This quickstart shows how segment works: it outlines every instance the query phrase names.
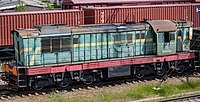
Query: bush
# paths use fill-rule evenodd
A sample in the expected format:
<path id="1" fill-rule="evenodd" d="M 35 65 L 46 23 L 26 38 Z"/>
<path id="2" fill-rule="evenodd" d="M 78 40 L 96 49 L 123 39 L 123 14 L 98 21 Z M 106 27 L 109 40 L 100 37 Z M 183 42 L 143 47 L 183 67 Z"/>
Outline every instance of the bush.
<path id="1" fill-rule="evenodd" d="M 22 5 L 18 5 L 17 7 L 16 5 L 16 11 L 25 11 L 26 10 L 26 6 Z"/>
<path id="2" fill-rule="evenodd" d="M 50 4 L 48 4 L 48 8 L 47 6 L 48 10 L 53 10 L 54 8 L 54 6 Z"/>

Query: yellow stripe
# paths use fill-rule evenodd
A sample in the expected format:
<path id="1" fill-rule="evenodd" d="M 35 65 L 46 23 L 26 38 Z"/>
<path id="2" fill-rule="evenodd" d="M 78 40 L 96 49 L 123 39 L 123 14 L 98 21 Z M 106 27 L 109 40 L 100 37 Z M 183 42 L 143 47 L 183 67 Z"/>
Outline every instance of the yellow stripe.
<path id="1" fill-rule="evenodd" d="M 102 42 L 102 45 L 106 45 L 107 44 L 107 42 Z M 109 44 L 114 44 L 114 42 L 108 42 L 108 45 Z"/>
<path id="2" fill-rule="evenodd" d="M 86 46 L 90 46 L 103 45 L 107 45 L 107 43 L 108 42 L 99 42 L 97 43 L 93 43 L 89 44 L 91 43 L 83 44 L 74 44 L 74 48 L 75 47 L 81 46 L 80 47 Z M 34 65 L 34 63 L 36 56 L 39 50 L 40 52 L 41 48 L 42 47 L 36 47 L 34 51 L 34 53 L 30 61 L 30 65 Z M 152 41 L 152 39 L 138 39 L 136 40 L 132 40 L 133 42 L 137 41 L 135 42 L 139 42 L 142 41 L 140 42 L 148 41 Z M 21 50 L 20 53 L 32 50 L 32 48 L 25 48 Z M 114 44 L 114 43 L 112 40 L 110 43 L 109 41 L 108 44 Z M 15 48 L 16 52 L 18 52 L 17 48 L 16 50 Z M 119 41 L 122 42 L 126 42 L 124 41 Z"/>
<path id="3" fill-rule="evenodd" d="M 15 52 L 18 53 L 18 51 L 15 47 Z"/>
<path id="4" fill-rule="evenodd" d="M 79 44 L 75 44 L 72 46 L 77 47 L 91 46 L 95 46 L 98 45 L 96 46 L 103 45 L 107 45 L 107 42 L 96 42 L 98 43 L 93 43 Z M 133 44 L 135 42 L 144 42 L 146 41 L 149 42 L 154 40 L 151 38 L 147 38 L 149 39 L 140 39 L 132 40 Z M 112 44 L 123 43 L 127 43 L 127 40 L 121 40 L 123 41 L 118 41 L 112 42 L 114 41 L 108 42 L 108 44 Z"/>
<path id="5" fill-rule="evenodd" d="M 31 51 L 33 49 L 31 48 L 25 48 L 21 50 L 20 49 L 20 54 L 24 52 Z"/>
<path id="6" fill-rule="evenodd" d="M 73 47 L 82 47 L 87 46 L 85 47 L 92 46 L 97 46 L 95 45 L 99 46 L 103 45 L 107 45 L 107 42 L 96 42 L 98 43 L 93 43 L 79 44 L 73 44 Z M 132 40 L 133 44 L 135 42 L 146 42 L 144 41 L 149 42 L 153 41 L 154 40 L 150 38 L 146 39 L 140 39 Z M 127 43 L 127 40 L 121 40 L 123 41 L 113 42 L 114 41 L 108 42 L 109 45 L 113 44 L 122 43 Z M 24 52 L 29 50 L 29 51 L 33 49 L 31 48 L 25 48 L 21 50 L 20 53 Z M 35 48 L 40 50 L 42 48 L 40 47 Z M 67 45 L 69 46 L 65 46 L 65 47 L 69 47 L 72 45 Z"/>
<path id="7" fill-rule="evenodd" d="M 20 54 L 27 51 L 31 51 L 33 49 L 31 48 L 27 48 L 21 49 L 19 52 L 15 47 L 15 52 L 18 53 L 20 52 Z"/>
<path id="8" fill-rule="evenodd" d="M 33 65 L 34 63 L 35 58 L 38 52 L 41 48 L 42 47 L 37 47 L 35 50 L 33 55 L 30 61 L 30 65 Z"/>

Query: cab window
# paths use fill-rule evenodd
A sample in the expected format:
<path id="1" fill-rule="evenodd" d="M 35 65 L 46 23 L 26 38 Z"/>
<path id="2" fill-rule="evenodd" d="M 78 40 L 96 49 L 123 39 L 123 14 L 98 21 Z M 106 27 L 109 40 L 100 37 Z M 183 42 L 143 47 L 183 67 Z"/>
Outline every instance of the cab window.
<path id="1" fill-rule="evenodd" d="M 169 32 L 164 32 L 164 42 L 170 42 Z"/>
<path id="2" fill-rule="evenodd" d="M 164 32 L 164 42 L 167 43 L 173 41 L 175 41 L 175 33 L 173 32 Z"/>

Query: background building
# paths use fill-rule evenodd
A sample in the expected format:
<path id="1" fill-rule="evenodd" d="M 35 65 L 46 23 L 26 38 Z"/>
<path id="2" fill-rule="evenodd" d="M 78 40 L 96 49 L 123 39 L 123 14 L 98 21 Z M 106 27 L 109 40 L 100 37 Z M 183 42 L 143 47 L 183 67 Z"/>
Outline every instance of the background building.
<path id="1" fill-rule="evenodd" d="M 48 7 L 47 4 L 39 1 L 27 0 L 0 0 L 0 12 L 6 12 L 21 11 L 31 11 L 40 10 L 44 10 Z"/>

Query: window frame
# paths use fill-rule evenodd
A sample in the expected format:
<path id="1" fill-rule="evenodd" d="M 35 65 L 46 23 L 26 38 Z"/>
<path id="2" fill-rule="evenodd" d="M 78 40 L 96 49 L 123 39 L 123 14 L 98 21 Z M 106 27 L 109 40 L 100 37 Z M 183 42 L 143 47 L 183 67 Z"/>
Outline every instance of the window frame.
<path id="1" fill-rule="evenodd" d="M 55 53 L 54 52 L 61 52 L 61 38 L 60 37 L 53 37 L 51 38 L 51 52 Z M 56 44 L 57 46 L 56 47 L 54 46 L 55 42 L 52 41 L 56 39 L 59 40 L 58 42 L 59 42 L 59 45 Z M 57 46 L 59 46 L 59 48 L 58 49 L 56 49 Z M 54 48 L 55 47 L 55 48 Z"/>
<path id="2" fill-rule="evenodd" d="M 79 37 L 64 36 L 57 36 L 55 37 L 45 37 L 41 38 L 41 53 L 49 53 L 64 52 L 71 51 L 72 47 L 72 45 L 77 44 L 79 44 Z M 59 48 L 56 50 L 54 50 L 53 44 L 54 44 L 53 40 L 55 39 L 59 40 Z M 48 45 L 48 49 L 47 47 L 48 50 L 43 49 L 46 47 L 43 47 L 43 43 L 45 45 L 44 41 L 45 42 L 48 42 L 45 40 L 48 40 L 49 44 Z M 62 42 L 64 42 L 63 39 L 69 40 L 69 42 L 65 44 Z M 64 50 L 64 45 L 66 45 L 66 50 Z M 73 43 L 72 41 L 73 38 Z"/>
<path id="3" fill-rule="evenodd" d="M 45 37 L 41 39 L 41 53 L 49 53 L 53 50 L 51 50 L 51 45 L 52 41 L 51 43 L 51 38 L 49 38 Z M 44 40 L 48 40 L 49 44 L 49 47 L 47 44 L 46 46 L 44 42 L 48 42 Z M 44 48 L 47 46 L 49 48 Z M 43 45 L 44 43 L 45 47 Z M 47 49 L 48 49 L 48 50 L 47 51 Z"/>
<path id="4" fill-rule="evenodd" d="M 127 43 L 133 43 L 133 34 L 129 33 L 127 33 Z M 131 38 L 131 39 L 130 40 L 130 38 Z"/>
<path id="5" fill-rule="evenodd" d="M 113 36 L 114 40 L 114 44 L 118 44 L 121 43 L 120 34 L 119 33 L 114 35 Z"/>
<path id="6" fill-rule="evenodd" d="M 61 52 L 71 51 L 71 37 L 69 36 L 70 37 L 64 36 L 66 37 L 61 37 L 61 44 L 62 48 L 61 46 Z M 63 39 L 66 39 L 66 42 L 68 38 L 69 39 L 69 43 L 63 44 Z M 66 45 L 67 50 L 64 50 L 64 45 Z"/>
<path id="7" fill-rule="evenodd" d="M 164 36 L 164 43 L 169 43 L 170 41 L 170 33 L 168 32 L 163 32 Z"/>

